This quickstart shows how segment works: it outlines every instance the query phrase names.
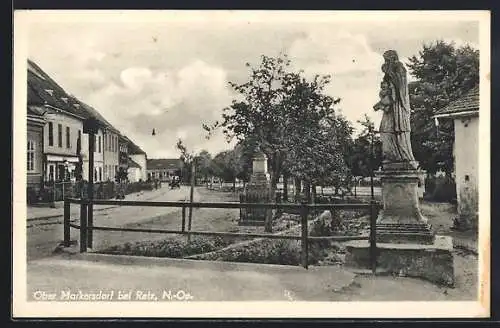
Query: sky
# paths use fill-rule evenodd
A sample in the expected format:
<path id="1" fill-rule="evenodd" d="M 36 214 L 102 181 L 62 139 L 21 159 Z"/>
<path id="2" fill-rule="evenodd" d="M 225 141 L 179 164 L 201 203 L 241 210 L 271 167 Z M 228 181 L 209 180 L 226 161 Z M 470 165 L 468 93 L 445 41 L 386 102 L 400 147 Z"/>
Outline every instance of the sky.
<path id="1" fill-rule="evenodd" d="M 244 63 L 259 64 L 260 55 L 276 56 L 281 52 L 287 53 L 295 68 L 304 70 L 306 75 L 329 74 L 333 79 L 325 92 L 342 100 L 336 109 L 354 123 L 367 114 L 378 124 L 380 117 L 371 109 L 378 100 L 378 90 L 381 78 L 382 53 L 390 48 L 397 51 L 404 64 L 411 55 L 417 55 L 424 45 L 440 40 L 452 41 L 459 45 L 468 44 L 479 50 L 479 23 L 469 16 L 416 14 L 412 13 L 384 16 L 374 13 L 355 15 L 345 13 L 311 12 L 190 12 L 155 12 L 75 13 L 62 11 L 56 14 L 32 12 L 27 29 L 28 57 L 33 60 L 68 92 L 98 110 L 106 119 L 143 149 L 149 158 L 179 158 L 179 153 L 174 146 L 180 137 L 191 151 L 196 152 L 205 149 L 213 154 L 231 147 L 220 131 L 207 140 L 201 124 L 221 120 L 222 109 L 230 104 L 235 95 L 227 82 L 244 82 L 250 74 Z M 157 135 L 151 136 L 154 128 Z"/>

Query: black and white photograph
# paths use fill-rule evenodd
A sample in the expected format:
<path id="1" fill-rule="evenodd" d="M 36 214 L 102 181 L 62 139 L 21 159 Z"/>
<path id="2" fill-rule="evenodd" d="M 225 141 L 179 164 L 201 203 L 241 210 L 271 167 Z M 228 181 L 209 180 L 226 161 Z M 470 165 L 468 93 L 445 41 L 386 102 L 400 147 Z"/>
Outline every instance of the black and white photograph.
<path id="1" fill-rule="evenodd" d="M 273 317 L 277 318 L 312 317 L 331 318 L 356 317 L 489 317 L 490 313 L 490 170 L 489 165 L 490 115 L 490 11 L 398 11 L 108 10 L 19 10 L 14 12 L 13 205 L 13 317 Z"/>

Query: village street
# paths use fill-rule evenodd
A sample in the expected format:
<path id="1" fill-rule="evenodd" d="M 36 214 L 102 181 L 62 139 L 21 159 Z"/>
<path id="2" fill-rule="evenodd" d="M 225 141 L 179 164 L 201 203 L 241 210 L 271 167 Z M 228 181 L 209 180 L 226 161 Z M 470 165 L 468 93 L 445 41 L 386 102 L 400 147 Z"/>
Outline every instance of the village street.
<path id="1" fill-rule="evenodd" d="M 61 216 L 52 218 L 36 220 L 28 220 L 27 225 L 27 261 L 52 256 L 54 250 L 62 240 L 63 236 L 63 229 L 62 220 L 63 208 L 59 208 Z M 129 207 L 121 206 L 117 207 L 103 206 L 95 206 L 94 213 L 94 225 L 98 225 L 116 227 L 138 222 L 160 215 L 164 215 L 181 210 L 176 208 L 149 207 Z M 170 190 L 165 184 L 162 188 L 152 191 L 146 191 L 142 194 L 132 194 L 127 197 L 128 200 L 169 201 L 177 201 L 188 199 L 189 195 L 189 188 L 184 186 L 179 189 Z M 74 223 L 78 224 L 79 213 L 77 204 L 72 204 L 71 209 L 71 218 Z M 71 240 L 79 240 L 79 231 L 76 229 L 71 229 Z M 196 193 L 194 199 L 198 201 Z M 112 232 L 105 232 L 109 234 Z"/>

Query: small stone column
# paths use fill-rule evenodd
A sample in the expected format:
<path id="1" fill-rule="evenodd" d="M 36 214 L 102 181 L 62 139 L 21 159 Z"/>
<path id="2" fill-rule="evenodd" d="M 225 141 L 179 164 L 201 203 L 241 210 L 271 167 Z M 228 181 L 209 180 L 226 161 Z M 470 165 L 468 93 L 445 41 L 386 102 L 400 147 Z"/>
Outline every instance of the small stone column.
<path id="1" fill-rule="evenodd" d="M 267 156 L 257 147 L 253 160 L 252 174 L 248 183 L 240 200 L 246 203 L 267 203 L 269 200 L 270 178 L 267 168 Z M 264 225 L 267 212 L 267 209 L 249 208 L 247 209 L 242 209 L 239 225 Z"/>

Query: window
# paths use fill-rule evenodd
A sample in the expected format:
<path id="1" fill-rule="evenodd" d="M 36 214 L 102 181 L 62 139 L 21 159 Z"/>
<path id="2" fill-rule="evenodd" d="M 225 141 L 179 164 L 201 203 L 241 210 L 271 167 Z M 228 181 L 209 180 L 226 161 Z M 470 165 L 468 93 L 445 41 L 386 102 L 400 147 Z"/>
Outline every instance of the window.
<path id="1" fill-rule="evenodd" d="M 70 133 L 70 127 L 66 127 L 66 148 L 71 148 Z"/>
<path id="2" fill-rule="evenodd" d="M 82 146 L 81 134 L 81 130 L 78 130 L 78 139 L 80 139 L 80 146 Z"/>
<path id="3" fill-rule="evenodd" d="M 94 144 L 93 151 L 96 152 L 97 150 L 97 146 L 96 148 L 97 142 L 97 135 L 94 135 Z"/>
<path id="4" fill-rule="evenodd" d="M 108 171 L 107 169 L 107 165 L 104 165 L 104 178 L 106 179 L 110 177 L 107 175 L 107 171 Z"/>
<path id="5" fill-rule="evenodd" d="M 48 124 L 48 135 L 49 141 L 48 139 L 49 145 L 49 146 L 53 146 L 53 124 L 54 123 L 50 122 Z"/>
<path id="6" fill-rule="evenodd" d="M 99 181 L 102 181 L 102 167 L 99 167 Z"/>
<path id="7" fill-rule="evenodd" d="M 98 175 L 97 168 L 94 168 L 94 181 L 98 181 L 97 180 Z"/>
<path id="8" fill-rule="evenodd" d="M 27 170 L 28 172 L 32 172 L 35 171 L 35 142 L 32 140 L 28 140 L 27 145 Z"/>
<path id="9" fill-rule="evenodd" d="M 107 151 L 108 150 L 107 146 L 108 148 L 108 136 L 109 135 L 105 134 L 103 140 L 103 145 L 104 151 Z"/>
<path id="10" fill-rule="evenodd" d="M 62 148 L 62 124 L 58 124 L 58 147 Z"/>
<path id="11" fill-rule="evenodd" d="M 98 139 L 98 152 L 101 153 L 101 136 L 99 136 Z"/>

